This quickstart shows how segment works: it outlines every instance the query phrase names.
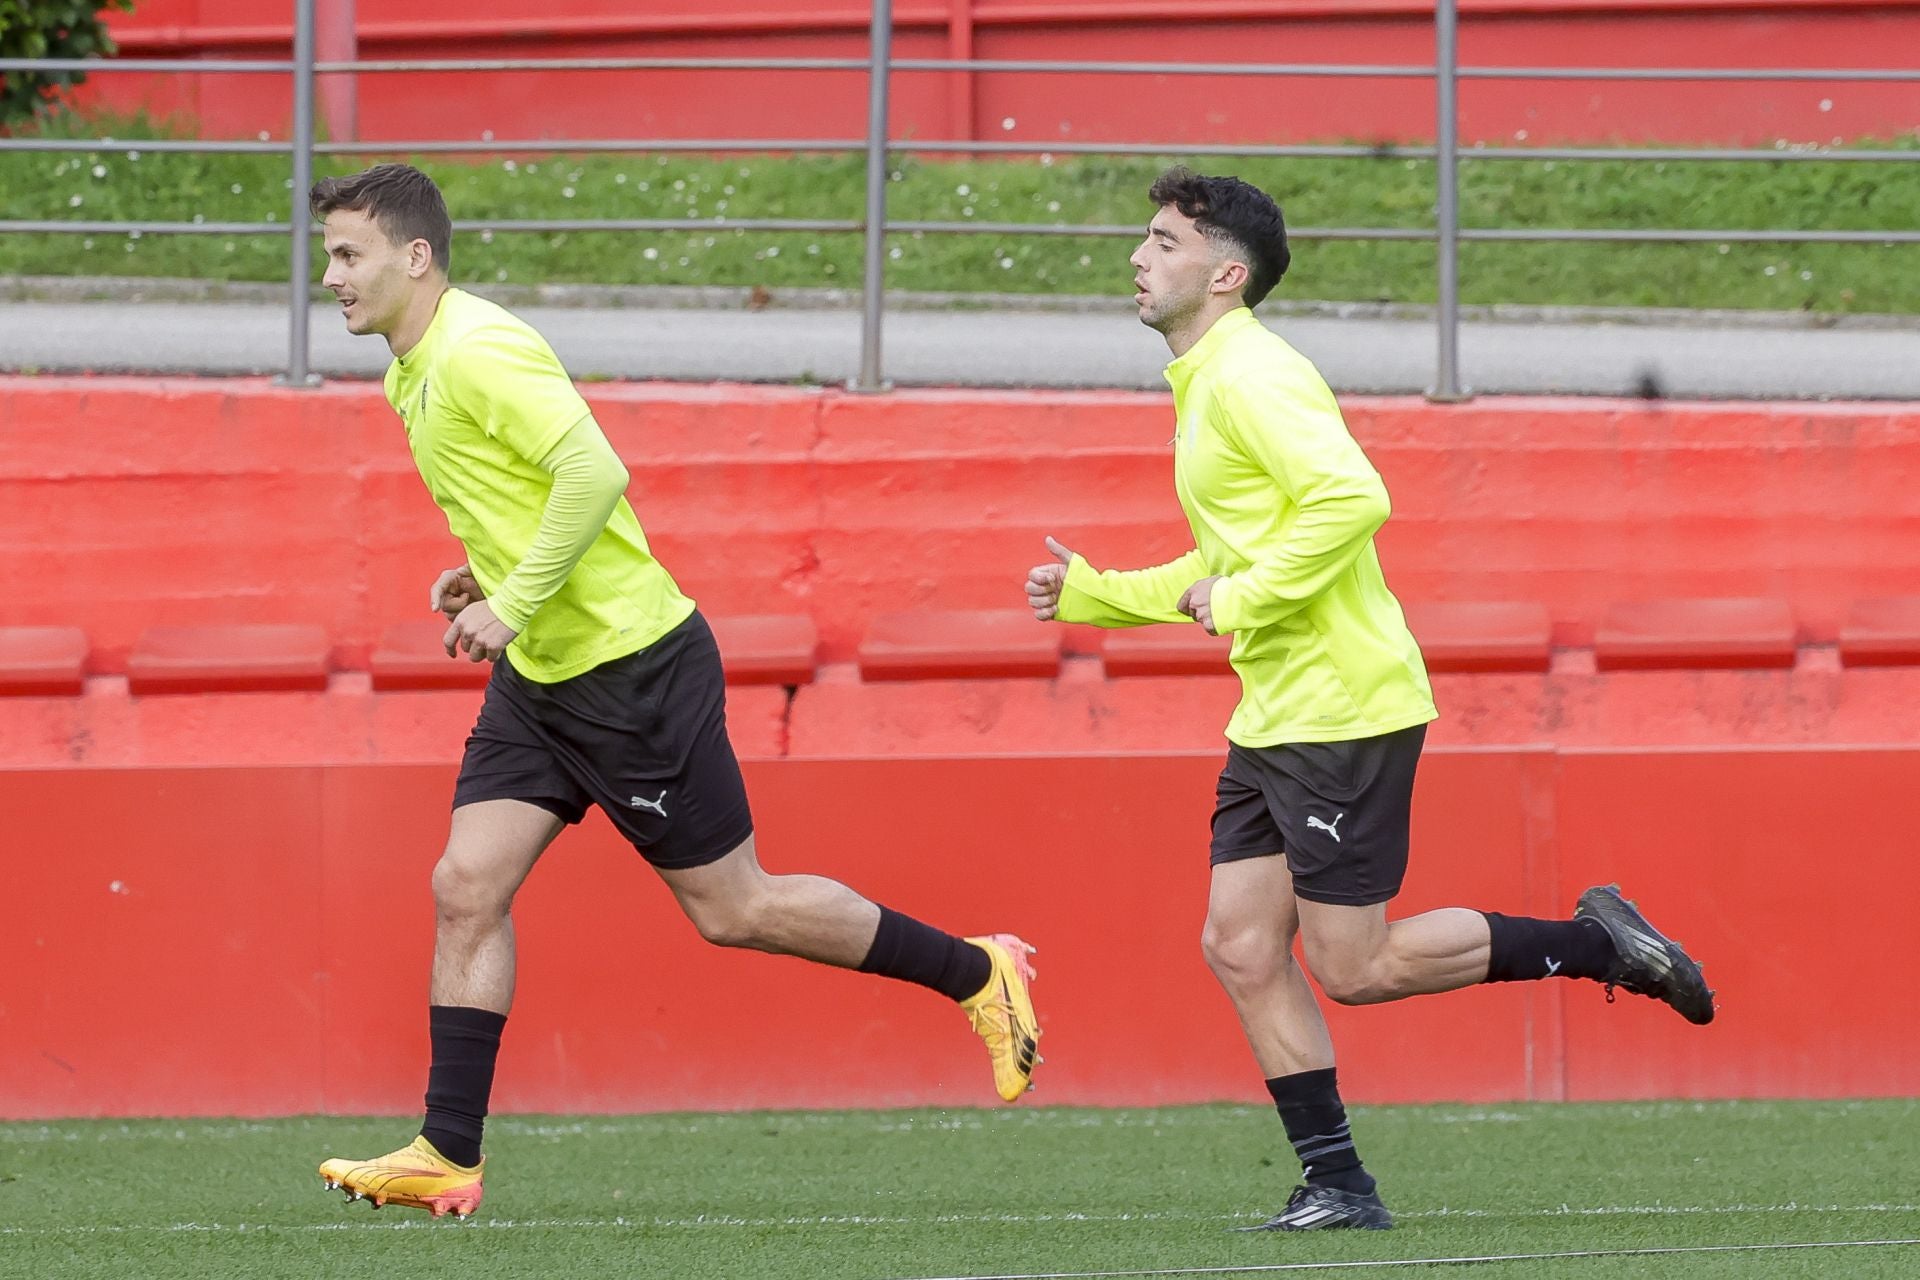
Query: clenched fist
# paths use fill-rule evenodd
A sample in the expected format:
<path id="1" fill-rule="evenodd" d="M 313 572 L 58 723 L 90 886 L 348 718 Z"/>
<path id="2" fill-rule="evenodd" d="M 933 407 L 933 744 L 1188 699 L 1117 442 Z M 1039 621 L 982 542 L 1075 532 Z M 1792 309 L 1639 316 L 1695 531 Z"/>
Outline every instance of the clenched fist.
<path id="1" fill-rule="evenodd" d="M 507 648 L 519 633 L 496 617 L 486 600 L 479 600 L 463 609 L 454 619 L 443 638 L 443 644 L 449 657 L 457 657 L 463 650 L 472 662 L 490 661 L 504 656 Z"/>
<path id="2" fill-rule="evenodd" d="M 471 604 L 484 598 L 484 594 L 467 565 L 444 571 L 436 581 L 430 594 L 430 607 L 441 612 L 451 621 Z"/>
<path id="3" fill-rule="evenodd" d="M 1199 622 L 1209 635 L 1219 635 L 1214 625 L 1211 603 L 1211 596 L 1214 586 L 1220 579 L 1219 574 L 1197 580 L 1182 595 L 1176 607 L 1179 611 Z"/>
<path id="4" fill-rule="evenodd" d="M 1038 565 L 1030 569 L 1026 583 L 1026 592 L 1029 605 L 1038 621 L 1051 621 L 1057 616 L 1059 599 L 1074 554 L 1049 535 L 1045 540 L 1047 548 L 1054 558 L 1053 562 Z"/>

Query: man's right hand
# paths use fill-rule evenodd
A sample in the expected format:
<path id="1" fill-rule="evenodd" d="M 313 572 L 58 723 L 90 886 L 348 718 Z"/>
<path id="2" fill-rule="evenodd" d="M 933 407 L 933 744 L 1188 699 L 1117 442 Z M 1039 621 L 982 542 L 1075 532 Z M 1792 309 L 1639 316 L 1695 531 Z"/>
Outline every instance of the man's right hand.
<path id="1" fill-rule="evenodd" d="M 484 598 L 484 594 L 467 565 L 445 571 L 438 577 L 432 589 L 430 607 L 440 612 L 451 621 L 470 605 Z"/>
<path id="2" fill-rule="evenodd" d="M 1053 562 L 1037 565 L 1030 570 L 1026 583 L 1026 593 L 1035 617 L 1041 621 L 1053 620 L 1057 615 L 1060 595 L 1066 579 L 1068 567 L 1073 558 L 1073 553 L 1049 536 L 1045 540 L 1047 548 L 1054 558 Z"/>

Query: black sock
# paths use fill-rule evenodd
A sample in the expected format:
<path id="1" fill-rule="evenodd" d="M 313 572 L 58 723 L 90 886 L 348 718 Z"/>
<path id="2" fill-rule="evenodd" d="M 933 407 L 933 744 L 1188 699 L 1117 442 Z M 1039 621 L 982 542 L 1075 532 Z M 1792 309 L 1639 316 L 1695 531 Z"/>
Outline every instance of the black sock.
<path id="1" fill-rule="evenodd" d="M 1373 1193 L 1377 1183 L 1363 1167 L 1351 1137 L 1347 1115 L 1338 1093 L 1336 1069 L 1328 1068 L 1268 1079 L 1266 1083 L 1309 1184 L 1326 1185 L 1363 1195 Z"/>
<path id="2" fill-rule="evenodd" d="M 442 1155 L 457 1165 L 474 1166 L 481 1160 L 481 1143 L 501 1036 L 507 1015 L 479 1008 L 455 1006 L 429 1006 L 432 1056 L 422 1134 Z"/>
<path id="3" fill-rule="evenodd" d="M 966 1000 L 985 987 L 991 975 L 991 961 L 984 949 L 882 906 L 879 926 L 867 956 L 858 967 L 860 972 L 876 974 L 915 983 L 939 992 L 956 1001 Z"/>
<path id="4" fill-rule="evenodd" d="M 1486 912 L 1491 938 L 1488 982 L 1536 980 L 1554 976 L 1603 980 L 1616 953 L 1604 926 L 1591 919 L 1551 920 L 1509 916 Z"/>

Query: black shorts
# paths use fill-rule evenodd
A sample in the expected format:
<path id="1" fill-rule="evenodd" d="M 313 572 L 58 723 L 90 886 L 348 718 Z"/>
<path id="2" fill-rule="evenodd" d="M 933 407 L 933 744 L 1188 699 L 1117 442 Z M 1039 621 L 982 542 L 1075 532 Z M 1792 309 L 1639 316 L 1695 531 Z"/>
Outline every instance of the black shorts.
<path id="1" fill-rule="evenodd" d="M 1284 853 L 1298 898 L 1343 906 L 1386 903 L 1400 891 L 1408 861 L 1411 795 L 1426 728 L 1423 724 L 1380 736 L 1346 741 L 1249 748 L 1233 744 L 1218 783 L 1210 856 L 1212 865 Z"/>
<path id="2" fill-rule="evenodd" d="M 503 659 L 495 662 L 479 717 L 466 745 L 453 806 L 508 798 L 538 805 L 570 824 L 580 822 L 589 804 L 598 805 L 627 839 L 658 869 L 681 869 L 712 863 L 746 840 L 753 826 L 743 780 L 726 732 L 724 681 L 716 642 L 699 612 L 645 649 L 554 684 L 530 681 Z"/>

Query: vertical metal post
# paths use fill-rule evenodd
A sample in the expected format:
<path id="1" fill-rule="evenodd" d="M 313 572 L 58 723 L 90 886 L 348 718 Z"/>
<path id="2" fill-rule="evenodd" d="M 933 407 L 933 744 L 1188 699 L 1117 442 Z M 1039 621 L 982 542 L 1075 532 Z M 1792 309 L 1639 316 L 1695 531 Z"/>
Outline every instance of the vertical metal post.
<path id="1" fill-rule="evenodd" d="M 1436 382 L 1427 397 L 1435 401 L 1459 401 L 1470 397 L 1460 384 L 1458 347 L 1459 305 L 1458 293 L 1457 16 L 1456 0 L 1436 0 L 1436 165 L 1437 189 L 1436 216 L 1438 360 Z"/>
<path id="2" fill-rule="evenodd" d="M 862 346 L 860 372 L 850 389 L 863 392 L 886 391 L 881 362 L 881 331 L 884 303 L 884 270 L 886 258 L 886 189 L 888 181 L 888 100 L 891 34 L 891 0 L 873 0 L 871 26 L 869 76 L 869 121 L 866 162 L 865 250 L 863 276 Z"/>
<path id="3" fill-rule="evenodd" d="M 289 312 L 289 355 L 284 384 L 296 387 L 315 385 L 319 381 L 309 373 L 310 261 L 312 219 L 307 199 L 313 180 L 315 61 L 315 0 L 296 0 L 294 37 L 292 185 L 290 219 Z"/>

